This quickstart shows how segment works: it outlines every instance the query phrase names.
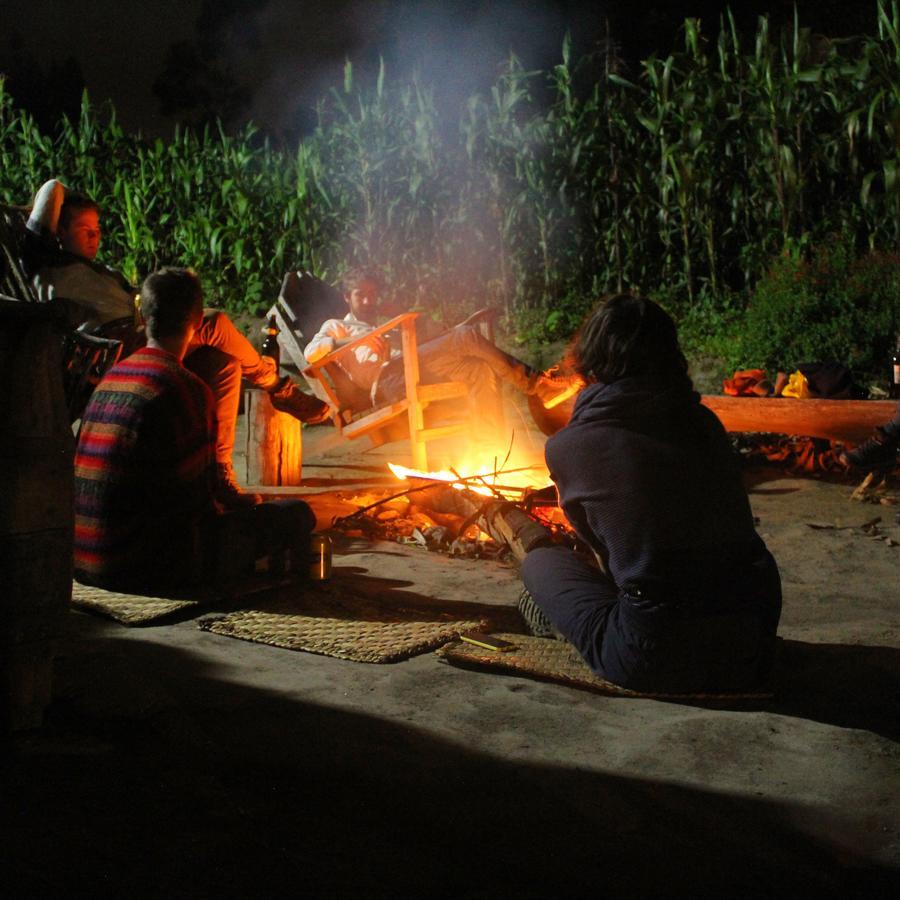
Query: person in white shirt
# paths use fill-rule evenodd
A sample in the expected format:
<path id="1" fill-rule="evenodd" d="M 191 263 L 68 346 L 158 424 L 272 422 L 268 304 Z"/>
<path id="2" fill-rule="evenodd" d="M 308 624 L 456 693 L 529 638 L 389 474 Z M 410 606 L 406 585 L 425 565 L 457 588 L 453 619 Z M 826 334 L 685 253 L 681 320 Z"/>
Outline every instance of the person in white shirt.
<path id="1" fill-rule="evenodd" d="M 500 401 L 500 388 L 503 383 L 509 384 L 524 394 L 537 396 L 546 408 L 551 408 L 574 394 L 581 386 L 581 380 L 541 373 L 499 349 L 484 337 L 475 325 L 462 324 L 418 346 L 420 378 L 423 383 L 462 381 L 470 386 L 470 399 L 474 408 L 484 412 L 484 422 L 498 421 L 495 417 Z M 306 360 L 312 364 L 335 349 L 370 333 L 377 323 L 379 283 L 373 275 L 363 270 L 352 270 L 343 280 L 344 298 L 350 310 L 344 318 L 326 320 L 304 350 Z M 406 395 L 402 358 L 399 350 L 390 347 L 381 336 L 373 336 L 340 362 L 351 380 L 359 387 L 368 392 L 373 404 L 393 402 Z"/>

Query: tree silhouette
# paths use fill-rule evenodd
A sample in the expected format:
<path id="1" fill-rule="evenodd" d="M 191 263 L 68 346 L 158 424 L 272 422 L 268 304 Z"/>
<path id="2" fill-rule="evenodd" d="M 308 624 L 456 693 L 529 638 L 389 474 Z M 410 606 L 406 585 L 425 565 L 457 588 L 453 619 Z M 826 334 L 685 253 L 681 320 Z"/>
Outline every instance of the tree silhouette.
<path id="1" fill-rule="evenodd" d="M 18 32 L 12 32 L 8 38 L 6 46 L 0 53 L 0 74 L 4 77 L 7 92 L 13 97 L 17 105 L 30 113 L 43 130 L 50 131 L 58 124 L 61 114 L 73 119 L 78 118 L 85 82 L 80 63 L 72 55 L 61 61 L 53 61 L 45 70 Z"/>

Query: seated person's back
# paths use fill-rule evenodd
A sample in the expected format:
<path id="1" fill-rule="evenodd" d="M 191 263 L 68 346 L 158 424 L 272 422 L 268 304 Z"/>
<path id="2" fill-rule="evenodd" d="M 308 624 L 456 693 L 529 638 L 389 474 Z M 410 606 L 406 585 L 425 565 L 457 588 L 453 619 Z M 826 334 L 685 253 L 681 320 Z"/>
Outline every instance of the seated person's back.
<path id="1" fill-rule="evenodd" d="M 151 337 L 149 344 L 115 366 L 99 384 L 84 414 L 75 463 L 75 571 L 84 581 L 102 583 L 135 581 L 143 584 L 161 572 L 172 574 L 174 582 L 186 578 L 194 563 L 193 532 L 202 517 L 213 512 L 214 434 L 210 388 L 183 366 L 180 357 Z M 169 332 L 181 325 L 193 331 L 202 316 L 198 290 L 192 295 L 192 278 L 167 274 L 176 301 L 163 311 L 160 336 L 165 344 Z M 150 276 L 151 293 L 146 297 L 150 318 L 156 315 L 157 301 Z"/>
<path id="2" fill-rule="evenodd" d="M 75 572 L 80 581 L 122 591 L 176 586 L 250 573 L 256 560 L 272 552 L 292 559 L 295 567 L 305 566 L 309 535 L 316 518 L 301 499 L 224 507 L 215 488 L 215 435 L 210 388 L 182 365 L 184 355 L 203 319 L 202 292 L 197 276 L 185 269 L 165 269 L 148 277 L 142 288 L 142 310 L 147 324 L 147 345 L 114 367 L 96 389 L 84 415 L 75 461 Z"/>

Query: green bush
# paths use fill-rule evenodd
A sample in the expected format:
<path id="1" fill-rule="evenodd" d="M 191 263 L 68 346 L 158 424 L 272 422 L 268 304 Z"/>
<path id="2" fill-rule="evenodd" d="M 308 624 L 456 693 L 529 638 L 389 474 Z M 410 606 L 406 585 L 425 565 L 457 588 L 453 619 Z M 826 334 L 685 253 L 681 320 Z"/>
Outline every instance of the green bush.
<path id="1" fill-rule="evenodd" d="M 745 314 L 737 324 L 737 337 L 727 345 L 725 358 L 732 368 L 762 367 L 770 371 L 793 371 L 800 363 L 833 360 L 846 365 L 861 382 L 886 379 L 888 362 L 900 324 L 900 255 L 871 252 L 857 259 L 850 241 L 836 239 L 814 250 L 808 261 L 788 255 L 779 258 L 758 285 Z"/>

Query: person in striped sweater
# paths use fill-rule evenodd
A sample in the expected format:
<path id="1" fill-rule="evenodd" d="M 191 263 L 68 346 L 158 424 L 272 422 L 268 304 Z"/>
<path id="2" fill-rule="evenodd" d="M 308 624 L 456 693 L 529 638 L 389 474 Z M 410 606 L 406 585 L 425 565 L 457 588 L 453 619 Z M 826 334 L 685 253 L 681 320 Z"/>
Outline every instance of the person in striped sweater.
<path id="1" fill-rule="evenodd" d="M 166 268 L 148 277 L 142 288 L 142 312 L 146 325 L 148 343 L 112 368 L 97 387 L 84 414 L 75 457 L 75 573 L 79 581 L 112 589 L 137 590 L 194 583 L 218 577 L 218 567 L 226 560 L 232 572 L 251 571 L 255 560 L 281 545 L 304 557 L 315 518 L 304 501 L 277 501 L 254 506 L 239 504 L 228 510 L 216 497 L 215 430 L 212 393 L 204 382 L 183 366 L 184 355 L 203 319 L 202 290 L 196 275 L 188 269 Z"/>

